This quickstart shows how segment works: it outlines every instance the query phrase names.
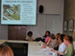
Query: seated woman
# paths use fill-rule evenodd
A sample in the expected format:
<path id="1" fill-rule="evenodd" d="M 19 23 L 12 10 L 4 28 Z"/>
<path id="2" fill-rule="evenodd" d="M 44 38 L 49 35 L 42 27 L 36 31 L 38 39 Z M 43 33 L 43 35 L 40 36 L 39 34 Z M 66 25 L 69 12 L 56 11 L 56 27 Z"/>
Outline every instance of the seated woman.
<path id="1" fill-rule="evenodd" d="M 64 36 L 64 42 L 67 46 L 64 52 L 56 51 L 58 53 L 64 56 L 74 56 L 74 50 L 72 42 L 73 42 L 73 38 L 70 36 Z M 52 51 L 54 51 L 53 49 Z"/>
<path id="2" fill-rule="evenodd" d="M 52 34 L 47 44 L 50 48 L 54 48 L 58 47 L 58 43 L 59 44 L 57 40 L 56 41 L 55 36 L 56 35 Z"/>
<path id="3" fill-rule="evenodd" d="M 8 46 L 6 45 L 0 45 L 0 56 L 14 56 L 12 49 Z"/>
<path id="4" fill-rule="evenodd" d="M 50 31 L 46 31 L 45 35 L 43 37 L 42 41 L 46 43 L 48 42 L 50 34 Z"/>
<path id="5" fill-rule="evenodd" d="M 26 39 L 28 41 L 32 41 L 36 39 L 34 38 L 33 35 L 32 31 L 29 31 L 27 34 Z"/>
<path id="6" fill-rule="evenodd" d="M 66 47 L 66 46 L 63 41 L 63 37 L 66 35 L 62 34 L 61 34 L 59 38 L 58 37 L 59 47 L 58 51 L 63 52 L 64 52 L 64 51 Z"/>
<path id="7" fill-rule="evenodd" d="M 45 39 L 45 44 L 47 44 L 48 40 L 49 42 L 50 36 L 47 36 Z"/>

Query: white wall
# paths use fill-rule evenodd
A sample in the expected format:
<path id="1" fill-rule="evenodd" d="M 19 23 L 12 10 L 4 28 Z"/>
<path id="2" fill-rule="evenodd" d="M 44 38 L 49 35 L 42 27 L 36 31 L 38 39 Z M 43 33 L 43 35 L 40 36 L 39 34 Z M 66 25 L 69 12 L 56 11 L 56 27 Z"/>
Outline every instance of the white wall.
<path id="1" fill-rule="evenodd" d="M 37 18 L 38 16 L 37 21 L 37 25 L 35 26 L 27 26 L 27 32 L 30 31 L 32 31 L 35 37 L 39 37 L 43 35 L 46 29 L 45 27 L 46 25 L 46 16 L 44 15 L 38 15 Z"/>
<path id="2" fill-rule="evenodd" d="M 45 31 L 49 30 L 50 32 L 55 34 L 58 33 L 62 33 L 62 29 L 64 29 L 62 27 L 63 23 L 62 25 L 63 21 L 61 21 L 60 16 L 61 15 L 46 15 L 42 14 L 44 15 L 40 14 L 42 15 L 38 15 L 37 20 L 37 25 L 33 26 L 27 26 L 27 32 L 30 31 L 32 31 L 34 35 L 34 37 L 40 37 L 44 35 L 45 33 Z"/>
<path id="3" fill-rule="evenodd" d="M 64 10 L 63 12 L 64 6 L 64 0 L 38 0 L 38 8 L 37 9 L 39 9 L 39 5 L 43 5 L 44 7 L 44 12 L 45 13 L 41 14 L 38 12 L 37 20 L 37 24 L 34 26 L 27 26 L 27 32 L 30 31 L 32 31 L 34 35 L 34 37 L 39 37 L 44 35 L 46 33 L 44 32 L 48 30 L 52 32 L 50 33 L 55 33 L 53 34 L 59 33 L 63 33 L 63 14 Z M 39 10 L 37 10 L 37 11 L 38 11 Z"/>
<path id="4" fill-rule="evenodd" d="M 42 5 L 43 5 L 44 9 L 44 13 L 42 14 L 61 14 L 61 8 L 62 10 L 61 6 L 62 7 L 63 0 L 38 0 L 38 9 L 39 11 L 39 6 Z"/>
<path id="5" fill-rule="evenodd" d="M 60 18 L 60 15 L 47 15 L 47 24 L 46 22 L 47 26 L 46 24 L 46 30 L 52 31 L 50 32 L 55 34 L 58 33 L 62 33 L 62 27 L 61 29 L 62 25 L 62 22 Z"/>

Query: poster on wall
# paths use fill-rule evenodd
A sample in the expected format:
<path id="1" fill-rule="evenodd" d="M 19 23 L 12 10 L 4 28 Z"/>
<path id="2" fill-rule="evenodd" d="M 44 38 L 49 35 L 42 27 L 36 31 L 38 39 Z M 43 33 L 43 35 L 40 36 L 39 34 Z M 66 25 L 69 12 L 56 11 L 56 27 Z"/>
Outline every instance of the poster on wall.
<path id="1" fill-rule="evenodd" d="M 68 25 L 67 27 L 68 21 L 64 21 L 64 31 L 67 31 L 67 29 Z"/>
<path id="2" fill-rule="evenodd" d="M 74 26 L 74 20 L 72 19 L 73 20 L 69 20 L 69 31 L 73 32 Z"/>
<path id="3" fill-rule="evenodd" d="M 14 24 L 25 25 L 36 25 L 36 12 L 37 4 L 37 0 L 1 0 L 1 24 L 9 24 L 16 25 Z"/>

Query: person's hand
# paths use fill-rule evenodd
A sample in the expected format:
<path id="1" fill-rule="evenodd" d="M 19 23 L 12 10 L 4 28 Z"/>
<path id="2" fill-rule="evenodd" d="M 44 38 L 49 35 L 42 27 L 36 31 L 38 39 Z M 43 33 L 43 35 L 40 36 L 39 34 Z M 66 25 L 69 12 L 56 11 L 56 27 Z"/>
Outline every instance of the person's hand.
<path id="1" fill-rule="evenodd" d="M 54 52 L 55 51 L 53 48 L 50 50 Z"/>
<path id="2" fill-rule="evenodd" d="M 42 46 L 42 48 L 46 48 L 46 46 Z"/>

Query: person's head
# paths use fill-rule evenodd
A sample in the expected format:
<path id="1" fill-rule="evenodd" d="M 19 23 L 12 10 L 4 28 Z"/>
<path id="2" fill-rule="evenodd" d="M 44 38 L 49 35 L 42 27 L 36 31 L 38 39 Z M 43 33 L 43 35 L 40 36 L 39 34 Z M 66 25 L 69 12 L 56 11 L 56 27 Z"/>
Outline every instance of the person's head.
<path id="1" fill-rule="evenodd" d="M 61 43 L 63 42 L 63 39 L 65 35 L 63 34 L 62 33 L 58 39 L 58 42 Z"/>
<path id="2" fill-rule="evenodd" d="M 14 56 L 12 49 L 8 46 L 6 45 L 0 45 L 0 56 Z"/>
<path id="3" fill-rule="evenodd" d="M 56 34 L 56 38 L 58 41 L 58 37 L 59 38 L 61 34 L 59 33 Z"/>
<path id="4" fill-rule="evenodd" d="M 67 46 L 68 44 L 73 42 L 73 40 L 72 36 L 64 36 L 64 42 Z"/>
<path id="5" fill-rule="evenodd" d="M 53 34 L 51 34 L 50 39 L 50 40 L 54 40 L 55 39 L 55 35 Z"/>
<path id="6" fill-rule="evenodd" d="M 30 31 L 26 34 L 30 37 L 33 35 L 32 31 Z"/>
<path id="7" fill-rule="evenodd" d="M 46 31 L 45 36 L 45 37 L 50 36 L 50 31 Z"/>

